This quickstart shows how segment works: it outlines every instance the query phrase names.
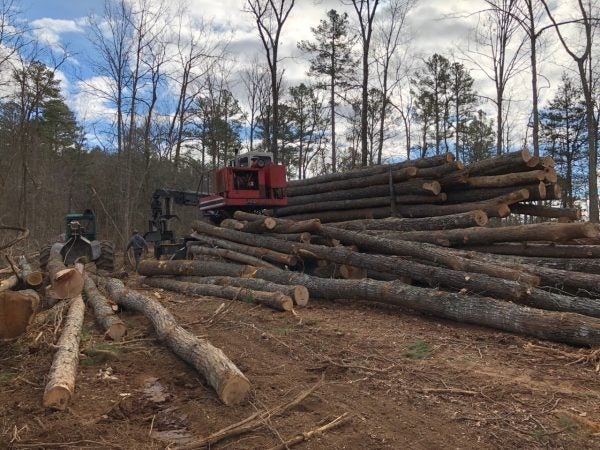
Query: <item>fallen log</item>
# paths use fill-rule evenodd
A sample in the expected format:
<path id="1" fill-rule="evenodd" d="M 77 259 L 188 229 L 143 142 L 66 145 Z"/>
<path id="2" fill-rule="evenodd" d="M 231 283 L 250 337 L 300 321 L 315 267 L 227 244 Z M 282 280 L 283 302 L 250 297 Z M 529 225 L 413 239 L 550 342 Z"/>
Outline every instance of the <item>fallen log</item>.
<path id="1" fill-rule="evenodd" d="M 535 168 L 539 161 L 538 159 L 533 159 L 528 149 L 526 148 L 521 150 L 478 161 L 470 164 L 468 168 L 469 174 L 474 176 L 483 175 L 487 175 L 491 172 L 500 170 L 504 173 L 510 172 L 512 168 L 516 167 L 519 168 L 524 166 L 530 168 Z"/>
<path id="2" fill-rule="evenodd" d="M 142 260 L 138 267 L 138 274 L 149 277 L 166 275 L 181 276 L 227 276 L 240 278 L 251 277 L 256 268 L 252 266 L 231 264 L 231 263 L 195 260 L 180 260 L 166 261 Z"/>
<path id="3" fill-rule="evenodd" d="M 255 278 L 246 278 L 219 276 L 206 277 L 191 276 L 187 277 L 177 277 L 175 280 L 190 283 L 205 284 L 209 284 L 240 287 L 258 291 L 280 293 L 291 298 L 296 306 L 307 306 L 309 299 L 309 293 L 306 287 L 298 285 L 282 285 Z"/>
<path id="4" fill-rule="evenodd" d="M 142 313 L 151 321 L 160 340 L 162 341 L 181 358 L 202 374 L 224 404 L 231 405 L 241 402 L 246 396 L 250 388 L 250 383 L 244 375 L 219 348 L 213 346 L 208 340 L 198 337 L 181 327 L 171 313 L 155 300 L 139 293 L 126 288 L 120 280 L 110 278 L 103 281 L 111 298 L 122 307 Z M 142 261 L 140 265 L 147 261 Z"/>
<path id="5" fill-rule="evenodd" d="M 13 275 L 1 281 L 0 282 L 0 292 L 11 290 L 17 287 L 19 283 L 19 278 L 15 275 Z"/>
<path id="6" fill-rule="evenodd" d="M 67 268 L 63 263 L 58 246 L 53 246 L 51 250 L 49 259 L 47 265 L 50 281 L 55 297 L 61 299 L 73 298 L 81 294 L 83 290 L 84 282 L 82 273 L 74 268 Z"/>
<path id="7" fill-rule="evenodd" d="M 79 359 L 79 344 L 81 337 L 81 333 L 85 310 L 85 305 L 80 294 L 69 300 L 69 308 L 64 327 L 56 346 L 57 348 L 49 374 L 49 380 L 45 388 L 43 399 L 43 406 L 49 408 L 60 410 L 65 409 L 74 393 L 77 370 Z"/>
<path id="8" fill-rule="evenodd" d="M 24 284 L 28 287 L 34 289 L 40 288 L 43 282 L 43 273 L 38 271 L 33 271 L 25 256 L 20 256 L 17 261 L 18 266 L 21 270 L 21 278 Z"/>
<path id="9" fill-rule="evenodd" d="M 221 285 L 192 283 L 164 278 L 144 278 L 143 283 L 151 287 L 160 288 L 180 293 L 191 296 L 204 296 L 222 298 L 230 300 L 236 300 L 244 302 L 264 305 L 280 311 L 291 311 L 293 307 L 293 300 L 289 297 L 279 292 L 266 292 L 250 289 L 243 287 L 236 287 Z"/>
<path id="10" fill-rule="evenodd" d="M 0 340 L 16 338 L 25 332 L 28 326 L 32 321 L 39 307 L 40 299 L 37 293 L 33 290 L 11 291 L 7 291 L 0 292 Z"/>
<path id="11" fill-rule="evenodd" d="M 511 209 L 513 213 L 548 218 L 566 218 L 570 220 L 577 221 L 581 220 L 582 216 L 581 208 L 561 208 L 543 205 L 523 204 L 513 205 Z"/>
<path id="12" fill-rule="evenodd" d="M 431 178 L 433 179 L 441 177 L 453 172 L 463 170 L 464 166 L 461 162 L 457 161 L 453 161 L 446 164 L 425 168 L 421 168 L 417 169 L 417 173 L 415 174 L 415 178 Z"/>
<path id="13" fill-rule="evenodd" d="M 462 187 L 463 189 L 472 188 L 487 188 L 510 187 L 546 181 L 551 182 L 556 182 L 556 173 L 549 172 L 550 168 L 545 170 L 536 170 L 524 172 L 510 173 L 501 175 L 485 176 L 469 176 L 466 182 Z"/>
<path id="14" fill-rule="evenodd" d="M 396 170 L 410 167 L 419 168 L 425 168 L 448 164 L 454 161 L 454 156 L 451 152 L 446 154 L 425 158 L 406 161 L 389 165 L 381 165 L 358 168 L 347 172 L 339 172 L 328 174 L 318 176 L 301 180 L 292 180 L 288 181 L 288 186 L 293 187 L 304 186 L 344 180 L 355 178 L 363 178 L 367 176 L 385 173 Z"/>
<path id="15" fill-rule="evenodd" d="M 532 257 L 509 255 L 503 255 L 502 260 L 509 262 L 513 262 L 517 264 L 530 265 L 534 265 L 569 271 L 600 274 L 600 260 L 596 260 L 595 258 L 578 258 L 556 257 Z M 493 258 L 493 254 L 482 253 L 485 255 Z"/>
<path id="16" fill-rule="evenodd" d="M 293 266 L 297 264 L 298 260 L 295 256 L 271 250 L 265 248 L 248 245 L 242 242 L 240 243 L 236 243 L 228 240 L 212 238 L 194 233 L 190 235 L 197 241 L 190 241 L 187 243 L 188 247 L 192 247 L 197 243 L 230 250 L 237 252 L 264 259 L 277 263 Z"/>
<path id="17" fill-rule="evenodd" d="M 274 217 L 268 217 L 269 224 L 267 232 L 271 233 L 286 234 L 293 234 L 298 233 L 313 232 L 319 229 L 320 225 L 320 221 L 314 219 L 303 221 L 292 222 L 288 221 L 282 221 Z M 267 220 L 262 216 L 242 211 L 234 211 L 234 218 L 240 221 L 245 221 L 249 223 Z M 253 230 L 247 227 L 238 230 L 252 233 L 263 232 L 259 230 Z"/>
<path id="18" fill-rule="evenodd" d="M 127 328 L 123 321 L 116 315 L 111 302 L 103 295 L 99 292 L 94 281 L 88 276 L 84 276 L 84 291 L 87 302 L 92 308 L 96 320 L 105 332 L 105 336 L 115 341 L 121 341 L 127 332 Z"/>
<path id="19" fill-rule="evenodd" d="M 468 250 L 485 253 L 534 257 L 565 258 L 600 258 L 600 245 L 568 245 L 540 244 L 526 242 L 522 243 L 504 243 L 485 246 L 469 246 Z"/>
<path id="20" fill-rule="evenodd" d="M 192 241 L 188 241 L 188 246 L 188 250 L 194 257 L 206 255 L 210 256 L 214 256 L 244 264 L 253 265 L 257 267 L 278 268 L 274 265 L 253 256 L 238 252 L 226 249 L 206 247 L 197 244 Z"/>
<path id="21" fill-rule="evenodd" d="M 450 246 L 481 245 L 487 245 L 498 242 L 548 241 L 556 243 L 581 238 L 593 238 L 600 237 L 600 230 L 594 225 L 590 223 L 557 223 L 546 223 L 499 227 L 495 228 L 481 227 L 476 227 L 461 229 L 430 231 L 417 231 L 398 233 L 395 239 L 431 243 L 448 242 Z"/>
<path id="22" fill-rule="evenodd" d="M 354 189 L 338 190 L 311 195 L 295 196 L 288 197 L 288 206 L 313 203 L 318 202 L 346 200 L 375 197 L 389 196 L 390 190 L 389 184 L 384 185 L 375 185 Z M 401 197 L 404 203 L 412 203 L 413 196 L 418 195 L 419 197 L 426 196 L 436 196 L 440 194 L 441 190 L 441 185 L 434 180 L 413 179 L 405 182 L 393 184 L 393 188 L 397 197 Z"/>
<path id="23" fill-rule="evenodd" d="M 354 231 L 369 230 L 411 231 L 424 230 L 433 230 L 463 228 L 486 225 L 488 221 L 488 216 L 484 211 L 478 210 L 473 210 L 462 213 L 444 216 L 439 216 L 423 218 L 401 218 L 371 219 L 334 223 L 329 225 Z"/>
<path id="24" fill-rule="evenodd" d="M 460 191 L 451 191 L 446 193 L 448 203 L 458 203 L 483 201 L 509 194 L 513 192 L 517 189 L 527 189 L 529 192 L 528 200 L 545 200 L 547 193 L 546 183 L 540 182 L 532 184 L 516 187 L 512 186 L 495 188 L 476 188 Z"/>
<path id="25" fill-rule="evenodd" d="M 354 189 L 376 185 L 387 185 L 391 179 L 394 184 L 408 180 L 416 175 L 417 169 L 413 167 L 407 167 L 405 168 L 395 169 L 388 173 L 384 173 L 341 180 L 301 186 L 288 186 L 287 191 L 288 197 L 311 195 L 338 190 Z"/>

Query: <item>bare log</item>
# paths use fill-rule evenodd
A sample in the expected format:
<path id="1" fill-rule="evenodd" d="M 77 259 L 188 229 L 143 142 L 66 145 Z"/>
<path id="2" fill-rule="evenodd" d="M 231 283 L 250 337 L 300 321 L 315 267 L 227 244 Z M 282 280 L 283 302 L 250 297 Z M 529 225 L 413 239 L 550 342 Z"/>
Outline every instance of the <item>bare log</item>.
<path id="1" fill-rule="evenodd" d="M 547 244 L 525 243 L 515 244 L 507 243 L 484 246 L 470 246 L 469 250 L 485 253 L 536 257 L 565 258 L 600 258 L 600 245 L 563 245 Z"/>
<path id="2" fill-rule="evenodd" d="M 244 264 L 253 265 L 257 267 L 278 268 L 274 265 L 253 256 L 252 256 L 226 249 L 206 247 L 197 244 L 191 241 L 187 244 L 193 244 L 188 246 L 189 252 L 194 255 L 194 257 L 206 255 L 222 258 Z"/>
<path id="3" fill-rule="evenodd" d="M 252 266 L 242 265 L 238 265 L 222 262 L 207 262 L 199 260 L 183 260 L 165 261 L 143 260 L 138 267 L 138 273 L 148 277 L 165 275 L 186 276 L 217 276 L 244 277 L 251 277 L 256 268 Z"/>
<path id="4" fill-rule="evenodd" d="M 290 311 L 293 307 L 293 300 L 289 297 L 279 292 L 266 292 L 250 289 L 243 287 L 236 287 L 221 285 L 192 283 L 164 278 L 144 278 L 143 283 L 152 287 L 161 288 L 191 296 L 205 296 L 223 298 L 264 305 L 280 311 Z"/>
<path id="5" fill-rule="evenodd" d="M 49 380 L 45 388 L 43 399 L 43 406 L 49 408 L 60 410 L 64 410 L 70 401 L 75 389 L 75 382 L 79 358 L 79 345 L 85 310 L 85 305 L 80 294 L 70 300 L 68 312 L 63 330 L 57 344 L 57 348 L 49 374 Z"/>
<path id="6" fill-rule="evenodd" d="M 561 208 L 543 205 L 525 204 L 519 204 L 512 207 L 511 211 L 516 214 L 521 214 L 540 217 L 553 218 L 565 218 L 576 221 L 581 220 L 582 216 L 581 208 Z"/>
<path id="7" fill-rule="evenodd" d="M 524 166 L 530 168 L 534 168 L 540 160 L 536 159 L 532 160 L 532 156 L 527 148 L 523 148 L 522 150 L 504 154 L 493 158 L 488 158 L 471 164 L 468 168 L 469 173 L 474 176 L 491 174 L 490 172 L 496 173 L 495 171 L 501 170 L 501 173 L 509 173 L 514 166 L 518 168 Z"/>
<path id="8" fill-rule="evenodd" d="M 459 203 L 483 201 L 509 194 L 515 191 L 516 189 L 527 189 L 529 192 L 528 200 L 544 200 L 547 194 L 547 190 L 544 182 L 537 183 L 521 186 L 517 188 L 513 186 L 498 188 L 476 188 L 459 191 L 452 191 L 447 193 L 447 203 Z"/>
<path id="9" fill-rule="evenodd" d="M 63 263 L 58 246 L 54 246 L 51 251 L 47 267 L 51 284 L 56 298 L 64 299 L 73 298 L 81 294 L 83 290 L 84 283 L 83 274 L 74 268 L 67 268 Z"/>
<path id="10" fill-rule="evenodd" d="M 247 245 L 242 242 L 235 243 L 226 239 L 217 239 L 194 233 L 190 235 L 197 241 L 190 241 L 187 245 L 193 246 L 194 242 L 230 250 L 259 258 L 263 258 L 272 262 L 293 266 L 297 264 L 297 259 L 295 256 L 259 247 Z"/>
<path id="11" fill-rule="evenodd" d="M 600 274 L 600 261 L 595 258 L 579 258 L 557 257 L 532 257 L 509 255 L 505 255 L 501 257 L 503 261 L 512 262 L 516 264 L 541 266 L 568 271 Z M 483 255 L 492 257 L 493 254 L 488 254 L 484 252 Z"/>
<path id="12" fill-rule="evenodd" d="M 356 231 L 367 230 L 414 231 L 421 230 L 437 230 L 444 229 L 465 228 L 475 226 L 483 226 L 487 224 L 488 220 L 487 214 L 483 211 L 479 210 L 474 210 L 452 215 L 421 218 L 398 218 L 376 219 L 359 220 L 346 222 L 334 223 L 330 225 L 341 228 Z"/>
<path id="13" fill-rule="evenodd" d="M 7 291 L 0 292 L 0 340 L 5 339 L 12 339 L 18 337 L 26 331 L 27 327 L 32 321 L 39 307 L 40 298 L 36 292 L 32 290 L 12 291 Z"/>
<path id="14" fill-rule="evenodd" d="M 165 342 L 167 346 L 181 358 L 203 375 L 216 392 L 221 401 L 227 405 L 237 404 L 245 398 L 250 388 L 250 383 L 244 375 L 226 355 L 218 348 L 213 346 L 208 340 L 198 337 L 181 327 L 171 313 L 155 300 L 132 290 L 126 289 L 124 285 L 120 280 L 109 278 L 104 281 L 110 297 L 122 307 L 142 313 L 151 321 L 160 340 Z"/>
<path id="15" fill-rule="evenodd" d="M 318 230 L 320 226 L 320 221 L 314 219 L 303 221 L 292 222 L 288 221 L 282 221 L 273 217 L 268 217 L 270 225 L 268 228 L 267 232 L 285 234 L 311 232 Z M 263 218 L 259 215 L 254 214 L 243 211 L 236 211 L 234 214 L 234 218 L 241 221 L 248 221 L 249 223 L 262 220 Z M 257 232 L 246 227 L 238 231 L 243 231 L 253 233 Z"/>
<path id="16" fill-rule="evenodd" d="M 15 275 L 13 275 L 5 279 L 0 282 L 0 292 L 1 292 L 14 289 L 19 283 L 19 278 Z"/>
<path id="17" fill-rule="evenodd" d="M 259 279 L 251 278 L 244 278 L 220 276 L 206 277 L 191 276 L 189 277 L 177 277 L 176 280 L 189 283 L 206 284 L 211 284 L 229 286 L 241 287 L 257 291 L 272 292 L 277 292 L 289 297 L 293 300 L 294 304 L 298 306 L 307 306 L 309 299 L 309 293 L 306 287 L 298 285 L 282 285 Z"/>
<path id="18" fill-rule="evenodd" d="M 544 170 L 535 170 L 533 171 L 521 172 L 489 176 L 469 176 L 464 186 L 466 187 L 483 188 L 509 187 L 544 181 L 555 182 L 556 180 L 555 174 L 553 176 Z"/>
<path id="19" fill-rule="evenodd" d="M 415 176 L 417 178 L 431 178 L 435 179 L 446 175 L 450 173 L 464 169 L 464 165 L 458 161 L 454 161 L 447 164 L 440 165 L 427 168 L 419 168 Z"/>
<path id="20" fill-rule="evenodd" d="M 38 271 L 33 271 L 25 256 L 19 256 L 17 263 L 21 271 L 21 277 L 25 285 L 33 289 L 37 289 L 40 288 L 43 282 L 43 273 Z"/>
<path id="21" fill-rule="evenodd" d="M 94 281 L 88 276 L 84 276 L 84 290 L 87 303 L 91 306 L 97 321 L 105 332 L 106 336 L 115 341 L 121 341 L 127 332 L 127 328 L 123 321 L 116 315 L 113 307 L 114 303 L 112 303 L 103 295 L 99 292 Z"/>

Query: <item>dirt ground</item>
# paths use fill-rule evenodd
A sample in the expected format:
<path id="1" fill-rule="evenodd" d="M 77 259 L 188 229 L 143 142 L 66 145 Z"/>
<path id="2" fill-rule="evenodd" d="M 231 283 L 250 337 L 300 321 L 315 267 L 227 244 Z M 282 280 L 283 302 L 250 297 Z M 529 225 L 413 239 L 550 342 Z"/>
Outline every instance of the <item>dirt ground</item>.
<path id="1" fill-rule="evenodd" d="M 148 449 L 174 448 L 176 443 L 208 435 L 260 410 L 286 402 L 324 377 L 324 384 L 297 406 L 265 422 L 263 427 L 212 445 L 216 449 L 266 449 L 347 413 L 353 418 L 340 427 L 295 447 L 306 449 L 460 449 L 513 448 L 600 449 L 600 376 L 596 352 L 446 321 L 395 308 L 360 302 L 311 300 L 308 307 L 296 310 L 296 314 L 276 312 L 261 306 L 212 298 L 195 298 L 139 287 L 135 278 L 128 284 L 161 301 L 189 331 L 207 338 L 226 353 L 250 379 L 253 388 L 247 401 L 238 406 L 224 406 L 201 377 L 158 341 L 148 320 L 138 314 L 123 312 L 121 316 L 130 329 L 124 343 L 107 342 L 88 311 L 84 327 L 75 395 L 67 411 L 55 412 L 43 409 L 41 400 L 57 337 L 52 323 L 34 325 L 28 335 L 15 342 L 0 345 L 0 448 L 93 448 Z"/>

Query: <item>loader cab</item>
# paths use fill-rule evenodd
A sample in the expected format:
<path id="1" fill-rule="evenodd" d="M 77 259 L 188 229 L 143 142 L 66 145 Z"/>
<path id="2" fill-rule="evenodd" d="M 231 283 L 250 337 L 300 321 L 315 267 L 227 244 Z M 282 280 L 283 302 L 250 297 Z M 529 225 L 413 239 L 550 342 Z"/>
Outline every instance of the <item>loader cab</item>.
<path id="1" fill-rule="evenodd" d="M 272 153 L 268 152 L 251 152 L 238 155 L 233 159 L 228 162 L 228 166 L 230 167 L 251 168 L 253 160 L 257 160 L 256 167 L 262 168 L 273 163 L 273 157 Z"/>
<path id="2" fill-rule="evenodd" d="M 72 236 L 79 235 L 91 241 L 96 240 L 96 218 L 94 213 L 91 209 L 87 209 L 82 213 L 67 214 L 65 217 L 66 238 L 67 242 Z"/>

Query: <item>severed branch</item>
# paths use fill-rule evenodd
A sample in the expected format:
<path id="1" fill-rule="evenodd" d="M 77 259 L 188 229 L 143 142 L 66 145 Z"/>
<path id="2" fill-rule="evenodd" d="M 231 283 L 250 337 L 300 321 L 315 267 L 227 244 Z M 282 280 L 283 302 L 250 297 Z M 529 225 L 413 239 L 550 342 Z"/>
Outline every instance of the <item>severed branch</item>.
<path id="1" fill-rule="evenodd" d="M 332 421 L 324 425 L 309 431 L 305 432 L 294 437 L 276 446 L 270 448 L 269 450 L 285 450 L 292 446 L 308 440 L 314 437 L 317 437 L 328 431 L 338 427 L 344 424 L 352 419 L 352 416 L 346 412 Z"/>

